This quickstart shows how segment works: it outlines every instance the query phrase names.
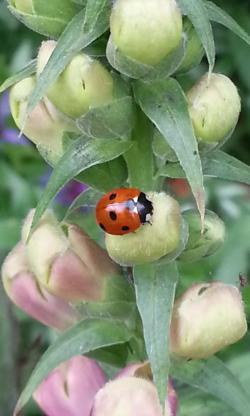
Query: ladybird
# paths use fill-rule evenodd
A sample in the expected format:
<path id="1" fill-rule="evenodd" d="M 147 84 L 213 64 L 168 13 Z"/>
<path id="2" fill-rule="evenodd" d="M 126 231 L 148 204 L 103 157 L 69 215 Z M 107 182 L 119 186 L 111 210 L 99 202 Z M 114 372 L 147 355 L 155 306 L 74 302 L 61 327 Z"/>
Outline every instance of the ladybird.
<path id="1" fill-rule="evenodd" d="M 153 206 L 151 201 L 147 199 L 146 194 L 142 192 L 137 188 L 119 188 L 111 191 L 102 197 L 96 205 L 96 219 L 97 223 L 106 233 L 114 235 L 122 235 L 127 234 L 136 230 L 142 225 L 146 223 L 149 223 L 153 212 Z"/>

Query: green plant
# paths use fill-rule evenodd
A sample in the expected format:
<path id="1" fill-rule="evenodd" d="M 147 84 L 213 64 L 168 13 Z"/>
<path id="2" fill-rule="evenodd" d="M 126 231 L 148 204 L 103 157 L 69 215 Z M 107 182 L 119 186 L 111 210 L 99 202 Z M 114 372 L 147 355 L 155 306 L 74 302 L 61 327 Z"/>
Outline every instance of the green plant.
<path id="1" fill-rule="evenodd" d="M 238 414 L 247 416 L 250 403 L 249 395 L 235 377 L 213 353 L 241 338 L 247 330 L 238 289 L 234 287 L 231 301 L 233 316 L 240 316 L 232 335 L 227 332 L 224 337 L 227 342 L 217 343 L 219 335 L 207 354 L 184 354 L 185 358 L 206 358 L 206 360 L 188 361 L 180 359 L 179 348 L 172 348 L 170 341 L 171 318 L 182 259 L 187 258 L 197 261 L 217 250 L 224 238 L 223 226 L 215 218 L 211 234 L 206 223 L 204 177 L 209 176 L 250 184 L 250 171 L 248 166 L 219 149 L 232 134 L 237 122 L 240 110 L 240 99 L 236 88 L 227 77 L 213 73 L 215 58 L 215 48 L 211 21 L 227 27 L 250 44 L 250 37 L 231 17 L 211 2 L 199 0 L 187 0 L 150 2 L 117 0 L 113 7 L 110 0 L 79 1 L 74 16 L 68 15 L 66 25 L 54 34 L 57 8 L 50 10 L 51 30 L 46 27 L 46 34 L 59 38 L 51 51 L 51 41 L 45 42 L 39 52 L 37 62 L 28 64 L 20 73 L 5 81 L 0 90 L 12 87 L 11 104 L 13 115 L 19 127 L 36 145 L 41 154 L 54 168 L 50 181 L 37 206 L 30 232 L 30 242 L 51 201 L 66 182 L 75 177 L 91 186 L 70 209 L 67 217 L 80 205 L 95 203 L 101 193 L 109 191 L 116 187 L 137 187 L 152 198 L 159 223 L 156 230 L 154 216 L 152 230 L 148 223 L 135 234 L 123 239 L 118 257 L 114 254 L 118 244 L 114 236 L 106 236 L 107 248 L 111 256 L 122 265 L 132 266 L 134 297 L 121 299 L 115 298 L 105 303 L 87 303 L 75 305 L 82 319 L 76 325 L 60 335 L 40 360 L 18 402 L 17 410 L 21 409 L 44 378 L 55 367 L 78 353 L 91 354 L 98 360 L 114 367 L 123 367 L 129 362 L 149 360 L 161 404 L 165 401 L 168 374 L 179 380 L 195 386 L 223 400 Z M 167 220 L 171 214 L 158 210 L 159 196 L 164 187 L 165 178 L 187 178 L 196 204 L 195 227 L 187 226 L 184 214 L 180 220 L 177 201 L 173 206 L 175 216 L 173 245 L 171 240 L 170 249 L 159 250 L 158 245 L 162 248 L 161 233 L 166 228 L 166 239 L 170 238 Z M 198 63 L 204 51 L 208 61 L 208 70 L 201 83 L 189 92 L 185 91 L 181 73 Z M 161 16 L 155 8 L 156 3 L 170 7 L 170 15 L 166 14 L 173 24 L 172 33 L 163 33 Z M 195 53 L 190 62 L 190 45 L 192 38 L 182 28 L 182 15 L 188 20 L 200 43 L 194 43 Z M 43 29 L 44 12 L 35 7 L 40 2 L 33 2 L 36 20 L 32 18 L 32 29 L 45 34 Z M 35 116 L 42 105 L 50 122 L 44 136 L 37 124 Z M 11 11 L 30 27 L 31 16 L 24 15 L 28 9 L 18 9 L 20 1 L 11 6 Z M 156 250 L 150 258 L 147 254 L 148 245 L 140 245 L 140 239 L 145 242 L 146 229 L 153 234 L 150 242 Z M 213 301 L 222 305 L 230 288 L 220 287 L 219 297 Z M 129 19 L 122 20 L 123 6 L 128 7 Z M 156 151 L 155 138 L 162 137 L 161 150 Z M 202 325 L 213 329 L 213 321 L 202 320 Z M 114 344 L 125 350 L 125 355 L 114 352 Z M 151 31 L 153 36 L 153 43 L 148 47 L 149 39 L 144 35 Z M 150 7 L 155 10 L 153 15 L 159 26 L 151 22 Z M 125 276 L 131 275 L 131 269 L 124 268 Z M 111 34 L 108 40 L 110 15 L 111 19 Z M 33 86 L 27 95 L 27 82 Z M 207 302 L 209 308 L 214 310 L 213 302 Z M 133 19 L 137 20 L 134 33 Z M 190 330 L 195 331 L 195 320 Z M 170 43 L 166 49 L 166 37 Z M 169 154 L 169 146 L 174 153 Z M 205 296 L 202 290 L 198 295 Z"/>

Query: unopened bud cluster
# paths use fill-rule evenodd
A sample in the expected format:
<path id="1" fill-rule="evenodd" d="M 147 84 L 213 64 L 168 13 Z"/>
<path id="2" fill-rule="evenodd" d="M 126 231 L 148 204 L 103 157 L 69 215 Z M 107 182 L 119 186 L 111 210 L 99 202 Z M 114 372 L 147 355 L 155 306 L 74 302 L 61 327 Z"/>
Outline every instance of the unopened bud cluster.
<path id="1" fill-rule="evenodd" d="M 107 381 L 103 371 L 97 363 L 87 357 L 77 356 L 62 364 L 51 373 L 42 383 L 34 394 L 34 399 L 45 413 L 51 416 L 96 416 L 118 416 L 122 415 L 131 416 L 162 416 L 162 409 L 158 398 L 156 389 L 152 381 L 152 377 L 147 377 L 144 367 L 148 367 L 148 363 L 137 364 L 131 365 L 125 368 L 111 381 Z M 170 380 L 169 382 L 165 405 L 164 416 L 177 416 L 177 396 Z"/>
<path id="2" fill-rule="evenodd" d="M 104 250 L 99 247 L 92 239 L 77 226 L 72 224 L 65 224 L 61 228 L 52 212 L 46 212 L 33 233 L 29 236 L 34 211 L 31 211 L 23 225 L 21 241 L 5 259 L 2 269 L 2 276 L 4 287 L 8 295 L 15 304 L 36 319 L 49 326 L 62 330 L 75 323 L 78 317 L 73 305 L 79 301 L 98 302 L 103 301 L 107 294 L 109 282 L 114 278 L 119 279 L 119 268 L 110 259 Z"/>

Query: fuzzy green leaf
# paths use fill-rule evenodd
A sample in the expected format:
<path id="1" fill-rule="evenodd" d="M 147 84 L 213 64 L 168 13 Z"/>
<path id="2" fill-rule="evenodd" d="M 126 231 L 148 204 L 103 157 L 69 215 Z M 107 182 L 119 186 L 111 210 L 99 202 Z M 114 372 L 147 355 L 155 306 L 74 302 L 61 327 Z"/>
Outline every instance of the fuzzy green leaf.
<path id="1" fill-rule="evenodd" d="M 85 134 L 90 137 L 99 138 L 122 138 L 126 139 L 130 137 L 131 131 L 133 127 L 133 105 L 131 97 L 127 96 L 128 97 L 119 98 L 114 100 L 110 103 L 99 107 L 90 109 L 90 110 L 76 121 L 78 128 Z"/>
<path id="2" fill-rule="evenodd" d="M 37 207 L 34 217 L 32 227 L 35 227 L 39 220 L 51 201 L 64 185 L 80 173 L 93 166 L 101 164 L 116 158 L 128 150 L 131 146 L 131 142 L 125 141 L 120 141 L 116 139 L 86 139 L 85 137 L 81 137 L 72 143 L 67 150 L 58 163 L 53 172 L 47 187 L 42 195 Z"/>
<path id="3" fill-rule="evenodd" d="M 154 382 L 157 388 L 161 403 L 164 404 L 167 390 L 167 383 L 170 364 L 169 351 L 169 333 L 170 323 L 176 288 L 178 277 L 177 265 L 173 262 L 168 264 L 151 264 L 134 266 L 134 275 L 137 303 L 138 308 L 142 319 L 145 343 L 147 352 L 153 375 Z"/>
<path id="4" fill-rule="evenodd" d="M 30 76 L 34 74 L 36 70 L 36 60 L 32 60 L 22 69 L 16 74 L 10 77 L 3 82 L 0 86 L 0 93 L 4 92 L 4 91 L 20 81 L 25 78 Z"/>
<path id="5" fill-rule="evenodd" d="M 206 53 L 209 65 L 210 72 L 212 72 L 214 66 L 215 60 L 215 46 L 212 28 L 209 18 L 208 13 L 203 0 L 177 0 L 177 1 L 181 8 L 183 13 L 187 15 L 191 21 L 198 35 Z"/>
<path id="6" fill-rule="evenodd" d="M 215 357 L 212 357 L 207 360 L 199 360 L 188 362 L 182 361 L 176 361 L 172 366 L 171 371 L 171 375 L 182 382 L 189 384 L 203 391 L 213 395 L 226 403 L 226 404 L 234 409 L 238 415 L 245 416 L 249 416 L 250 398 L 236 376 L 229 370 L 219 358 Z"/>
<path id="7" fill-rule="evenodd" d="M 48 374 L 61 363 L 71 358 L 76 355 L 83 354 L 93 351 L 99 348 L 114 345 L 126 343 L 131 338 L 131 334 L 124 324 L 113 321 L 94 319 L 88 319 L 80 322 L 72 328 L 60 335 L 44 354 L 33 371 L 29 380 L 18 401 L 15 412 L 16 416 L 31 397 L 33 393 L 39 385 Z"/>
<path id="8" fill-rule="evenodd" d="M 213 21 L 222 25 L 230 30 L 249 45 L 250 45 L 250 36 L 235 20 L 222 9 L 212 2 L 206 0 L 205 5 L 207 9 L 209 18 Z"/>
<path id="9" fill-rule="evenodd" d="M 185 53 L 185 40 L 183 39 L 179 46 L 175 49 L 165 58 L 157 65 L 153 67 L 145 64 L 140 63 L 122 54 L 119 50 L 114 44 L 110 36 L 107 46 L 106 52 L 107 58 L 111 66 L 121 73 L 131 78 L 138 79 L 142 78 L 149 80 L 153 79 L 162 78 L 172 75 L 177 69 L 180 65 L 184 57 Z"/>
<path id="10" fill-rule="evenodd" d="M 219 150 L 220 151 L 215 151 L 202 157 L 202 163 L 204 176 L 213 177 L 243 183 L 250 185 L 250 167 L 232 156 L 223 152 Z M 159 174 L 160 176 L 164 176 L 172 178 L 185 178 L 185 174 L 181 166 L 177 163 L 169 163 L 160 169 Z"/>
<path id="11" fill-rule="evenodd" d="M 85 190 L 76 198 L 74 200 L 69 207 L 64 217 L 64 221 L 70 216 L 72 212 L 73 212 L 79 208 L 84 207 L 92 207 L 96 205 L 102 194 L 96 190 L 89 188 Z"/>
<path id="12" fill-rule="evenodd" d="M 184 94 L 180 86 L 176 80 L 172 79 L 166 79 L 148 83 L 138 80 L 134 84 L 134 89 L 136 98 L 142 109 L 155 125 L 175 152 L 184 170 L 193 192 L 202 220 L 204 217 L 205 206 L 202 170 L 197 141 L 195 137 L 188 111 L 186 99 Z"/>

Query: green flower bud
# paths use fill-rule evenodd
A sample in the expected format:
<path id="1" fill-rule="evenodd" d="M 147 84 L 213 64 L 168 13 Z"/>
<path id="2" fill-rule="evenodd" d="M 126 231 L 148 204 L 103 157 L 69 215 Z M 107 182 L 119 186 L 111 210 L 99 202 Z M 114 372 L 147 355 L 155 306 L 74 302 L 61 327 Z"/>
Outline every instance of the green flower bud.
<path id="1" fill-rule="evenodd" d="M 71 0 L 54 0 L 50 2 L 39 0 L 8 0 L 10 10 L 15 16 L 17 18 L 28 27 L 33 30 L 46 36 L 58 38 L 69 22 L 78 11 L 79 7 Z"/>
<path id="2" fill-rule="evenodd" d="M 177 72 L 180 73 L 187 72 L 197 65 L 199 65 L 204 55 L 204 49 L 198 36 L 191 22 L 187 17 L 183 21 L 183 29 L 184 35 L 186 39 L 186 49 L 184 58 Z"/>
<path id="3" fill-rule="evenodd" d="M 124 235 L 113 235 L 105 234 L 106 247 L 111 258 L 118 263 L 122 265 L 134 265 L 157 260 L 166 255 L 174 251 L 178 246 L 180 240 L 181 226 L 181 217 L 179 204 L 171 196 L 162 193 L 149 192 L 146 197 L 153 203 L 153 214 L 151 219 L 151 223 L 144 224 L 137 231 Z"/>
<path id="4" fill-rule="evenodd" d="M 153 66 L 157 64 L 178 46 L 181 40 L 182 32 L 182 16 L 175 0 L 116 0 L 111 14 L 110 27 L 112 39 L 114 43 L 124 55 L 141 63 Z"/>
<path id="5" fill-rule="evenodd" d="M 175 303 L 172 318 L 170 336 L 170 348 L 172 352 L 179 356 L 187 358 L 196 359 L 208 358 L 222 349 L 240 340 L 245 334 L 247 330 L 247 323 L 241 296 L 240 291 L 236 287 L 219 282 L 197 284 L 188 289 Z"/>
<path id="6" fill-rule="evenodd" d="M 187 95 L 189 106 L 189 111 L 197 139 L 204 142 L 211 143 L 222 141 L 224 139 L 232 132 L 236 125 L 238 120 L 241 108 L 241 104 L 239 95 L 237 89 L 231 80 L 227 77 L 221 74 L 215 74 L 215 73 L 210 76 L 207 74 L 202 77 L 198 83 L 194 85 Z"/>
<path id="7" fill-rule="evenodd" d="M 73 118 L 77 118 L 87 112 L 90 108 L 109 103 L 113 97 L 113 80 L 110 74 L 104 66 L 99 62 L 82 53 L 78 53 L 66 67 L 55 83 L 48 90 L 47 95 L 53 104 L 61 111 L 68 116 Z M 48 41 L 42 43 L 38 56 L 37 71 L 39 75 L 42 72 L 56 45 L 55 41 Z"/>
<path id="8" fill-rule="evenodd" d="M 59 159 L 63 152 L 63 136 L 65 131 L 73 131 L 75 127 L 74 128 L 73 124 L 59 113 L 48 99 L 41 100 L 38 104 L 27 118 L 27 105 L 29 97 L 35 85 L 35 77 L 28 77 L 19 82 L 10 89 L 10 105 L 11 113 L 15 122 L 19 129 L 23 129 L 23 133 L 41 150 L 48 156 L 48 161 L 55 162 Z"/>
<path id="9" fill-rule="evenodd" d="M 211 211 L 206 210 L 204 224 L 204 231 L 202 234 L 201 228 L 200 215 L 194 210 L 189 210 L 183 213 L 183 215 L 189 226 L 189 238 L 185 249 L 179 258 L 179 260 L 184 261 L 197 261 L 204 257 L 210 256 L 220 249 L 224 242 L 226 229 L 224 223 L 216 214 Z"/>

